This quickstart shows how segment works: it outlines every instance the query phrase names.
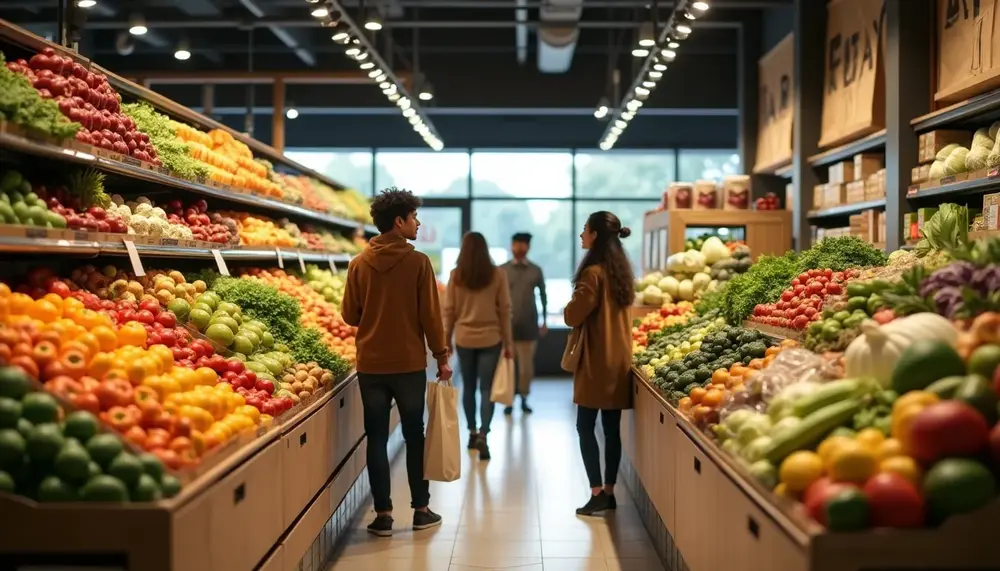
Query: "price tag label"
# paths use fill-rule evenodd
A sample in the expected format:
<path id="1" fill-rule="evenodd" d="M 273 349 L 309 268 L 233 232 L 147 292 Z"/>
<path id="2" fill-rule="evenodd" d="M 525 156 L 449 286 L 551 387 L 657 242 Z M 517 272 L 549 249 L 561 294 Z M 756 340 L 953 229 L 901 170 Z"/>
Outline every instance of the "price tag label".
<path id="1" fill-rule="evenodd" d="M 133 272 L 138 278 L 146 275 L 136 247 L 132 240 L 123 240 L 129 258 L 133 269 Z"/>
<path id="2" fill-rule="evenodd" d="M 216 249 L 212 249 L 211 251 L 214 258 L 217 264 L 219 273 L 224 276 L 230 276 L 229 270 L 220 250 Z"/>
<path id="3" fill-rule="evenodd" d="M 275 247 L 275 254 L 276 252 L 278 266 L 280 269 L 284 269 L 284 265 L 283 256 L 280 248 Z"/>
<path id="4" fill-rule="evenodd" d="M 306 272 L 306 267 L 302 252 L 298 250 L 297 254 L 300 270 L 303 274 Z"/>

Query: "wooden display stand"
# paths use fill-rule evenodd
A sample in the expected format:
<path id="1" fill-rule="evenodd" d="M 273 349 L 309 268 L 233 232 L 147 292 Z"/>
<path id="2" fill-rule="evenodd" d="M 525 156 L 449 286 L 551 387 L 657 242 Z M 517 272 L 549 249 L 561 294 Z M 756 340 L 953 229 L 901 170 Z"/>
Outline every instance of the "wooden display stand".
<path id="1" fill-rule="evenodd" d="M 954 517 L 938 528 L 911 530 L 881 529 L 855 533 L 831 533 L 807 517 L 801 504 L 781 500 L 756 482 L 747 471 L 671 406 L 654 387 L 635 370 L 635 409 L 626 413 L 622 429 L 624 452 L 652 505 L 673 541 L 668 543 L 678 552 L 666 555 L 682 559 L 689 571 L 714 571 L 720 569 L 747 571 L 849 571 L 901 569 L 941 570 L 996 569 L 1000 561 L 1000 547 L 991 537 L 1000 513 L 1000 499 L 974 513 Z"/>
<path id="2" fill-rule="evenodd" d="M 188 484 L 176 498 L 148 504 L 40 504 L 15 496 L 0 493 L 0 561 L 24 558 L 101 556 L 114 559 L 130 571 L 249 571 L 262 568 L 272 571 L 294 570 L 316 537 L 366 466 L 362 407 L 358 382 L 353 374 L 292 418 Z"/>
<path id="3" fill-rule="evenodd" d="M 755 259 L 761 255 L 781 255 L 792 247 L 792 212 L 784 210 L 765 211 L 749 210 L 734 211 L 716 210 L 666 210 L 646 213 L 643 224 L 643 273 L 660 270 L 665 267 L 667 256 L 684 250 L 686 230 L 690 227 L 745 227 L 745 241 Z"/>

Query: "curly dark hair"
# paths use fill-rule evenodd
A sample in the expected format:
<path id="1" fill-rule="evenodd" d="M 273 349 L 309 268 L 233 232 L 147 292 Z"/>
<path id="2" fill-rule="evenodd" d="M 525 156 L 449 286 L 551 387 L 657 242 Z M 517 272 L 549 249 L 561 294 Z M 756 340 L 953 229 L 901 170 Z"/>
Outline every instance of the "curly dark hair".
<path id="1" fill-rule="evenodd" d="M 422 204 L 422 200 L 408 190 L 391 187 L 382 190 L 372 202 L 370 208 L 370 214 L 378 230 L 383 233 L 391 231 L 394 227 L 396 218 L 407 218 L 409 214 L 416 211 Z"/>
<path id="2" fill-rule="evenodd" d="M 588 229 L 596 233 L 595 241 L 584 257 L 573 279 L 574 285 L 579 281 L 584 270 L 593 265 L 602 266 L 612 299 L 619 307 L 628 307 L 633 303 L 635 294 L 634 287 L 634 276 L 631 264 L 622 246 L 621 239 L 631 235 L 631 229 L 622 226 L 619 218 L 611 212 L 600 211 L 590 214 L 586 223 Z"/>
<path id="3" fill-rule="evenodd" d="M 490 255 L 487 243 L 483 235 L 477 232 L 469 232 L 463 238 L 454 274 L 457 285 L 464 287 L 469 290 L 476 291 L 485 288 L 493 281 L 496 270 L 495 265 Z"/>

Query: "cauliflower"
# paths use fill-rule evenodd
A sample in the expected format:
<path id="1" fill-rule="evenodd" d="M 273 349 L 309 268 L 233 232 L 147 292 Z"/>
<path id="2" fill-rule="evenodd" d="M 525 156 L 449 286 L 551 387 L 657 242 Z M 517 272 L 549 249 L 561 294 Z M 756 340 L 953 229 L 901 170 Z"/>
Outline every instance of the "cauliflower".
<path id="1" fill-rule="evenodd" d="M 135 215 L 147 217 L 152 215 L 153 208 L 149 202 L 141 203 L 140 201 L 133 210 Z"/>
<path id="2" fill-rule="evenodd" d="M 152 207 L 151 215 L 159 219 L 166 220 L 167 218 L 165 211 L 159 207 Z"/>
<path id="3" fill-rule="evenodd" d="M 148 219 L 138 216 L 134 216 L 130 219 L 129 224 L 130 228 L 134 229 L 136 234 L 145 235 L 150 233 L 149 228 L 150 224 Z"/>

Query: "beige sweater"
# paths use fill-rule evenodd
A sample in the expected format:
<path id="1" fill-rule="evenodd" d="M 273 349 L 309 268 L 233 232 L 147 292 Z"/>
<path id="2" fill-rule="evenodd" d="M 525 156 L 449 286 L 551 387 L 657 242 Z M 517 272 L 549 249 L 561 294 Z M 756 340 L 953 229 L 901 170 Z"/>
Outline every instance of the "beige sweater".
<path id="1" fill-rule="evenodd" d="M 443 309 L 446 339 L 451 340 L 453 335 L 455 346 L 470 348 L 484 348 L 503 343 L 505 347 L 512 347 L 511 302 L 508 281 L 504 272 L 497 269 L 490 284 L 480 290 L 472 291 L 456 285 L 454 270 L 450 277 L 445 294 Z"/>

